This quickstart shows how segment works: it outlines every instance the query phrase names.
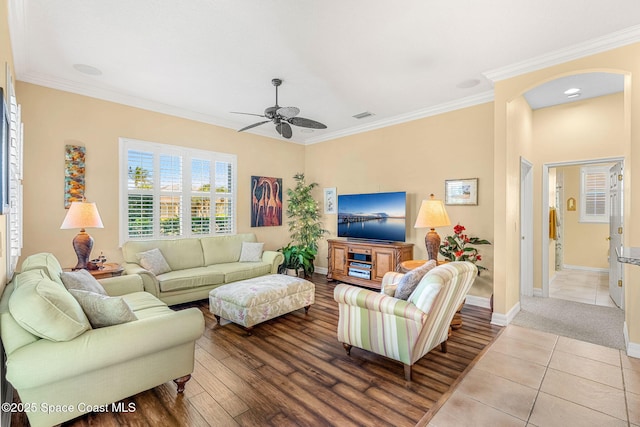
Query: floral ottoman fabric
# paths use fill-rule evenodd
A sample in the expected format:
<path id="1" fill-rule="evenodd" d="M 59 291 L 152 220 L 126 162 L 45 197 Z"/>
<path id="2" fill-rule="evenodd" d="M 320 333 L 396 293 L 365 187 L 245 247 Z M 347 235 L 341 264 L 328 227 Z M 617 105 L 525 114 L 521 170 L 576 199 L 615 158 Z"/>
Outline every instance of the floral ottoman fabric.
<path id="1" fill-rule="evenodd" d="M 209 293 L 210 311 L 215 315 L 248 328 L 254 325 L 295 310 L 308 307 L 315 302 L 315 286 L 312 282 L 296 277 L 277 274 L 272 274 L 227 284 L 214 289 Z"/>

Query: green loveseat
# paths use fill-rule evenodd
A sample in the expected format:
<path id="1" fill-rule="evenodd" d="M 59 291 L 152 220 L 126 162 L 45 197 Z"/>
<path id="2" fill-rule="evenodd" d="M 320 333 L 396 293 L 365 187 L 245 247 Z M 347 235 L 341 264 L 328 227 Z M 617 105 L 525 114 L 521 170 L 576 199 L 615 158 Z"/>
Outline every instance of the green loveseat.
<path id="1" fill-rule="evenodd" d="M 77 321 L 71 321 L 82 308 L 68 303 L 76 301 L 62 283 L 60 265 L 53 255 L 44 253 L 30 256 L 22 263 L 21 271 L 6 288 L 0 301 L 0 324 L 1 338 L 6 354 L 6 378 L 18 393 L 32 427 L 55 425 L 79 416 L 86 412 L 108 410 L 116 411 L 126 409 L 110 404 L 174 379 L 180 393 L 193 370 L 195 342 L 204 332 L 204 320 L 202 313 L 196 308 L 174 311 L 161 301 L 144 291 L 141 277 L 132 275 L 99 280 L 108 295 L 122 297 L 138 319 L 125 323 L 97 328 L 86 325 L 78 332 Z"/>
<path id="2" fill-rule="evenodd" d="M 125 274 L 137 274 L 142 277 L 145 290 L 170 305 L 199 300 L 208 298 L 209 291 L 219 286 L 233 282 L 276 273 L 284 258 L 281 252 L 273 251 L 263 251 L 259 261 L 241 262 L 243 242 L 256 243 L 256 237 L 252 232 L 242 234 L 214 236 L 210 237 L 148 240 L 142 241 L 132 240 L 124 243 L 122 247 Z M 140 254 L 153 249 L 159 249 L 171 270 L 157 275 L 142 267 L 140 263 Z"/>

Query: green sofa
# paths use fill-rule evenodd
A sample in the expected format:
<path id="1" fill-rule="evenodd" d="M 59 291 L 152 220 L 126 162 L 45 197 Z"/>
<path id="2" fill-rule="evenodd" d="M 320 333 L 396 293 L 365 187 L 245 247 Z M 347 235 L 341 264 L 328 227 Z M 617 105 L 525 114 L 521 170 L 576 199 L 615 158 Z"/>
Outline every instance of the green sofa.
<path id="1" fill-rule="evenodd" d="M 124 409 L 110 404 L 174 379 L 180 393 L 193 370 L 195 342 L 204 331 L 204 315 L 196 308 L 174 311 L 161 301 L 143 290 L 142 280 L 137 274 L 99 280 L 108 296 L 121 296 L 134 313 L 136 319 L 128 322 L 94 329 L 88 324 L 76 335 L 76 322 L 70 322 L 71 314 L 83 313 L 83 307 L 70 305 L 68 299 L 77 302 L 62 283 L 60 265 L 53 255 L 44 253 L 30 256 L 22 263 L 21 272 L 7 285 L 0 301 L 0 334 L 6 354 L 6 378 L 18 393 L 32 427 L 55 425 L 92 411 Z"/>
<path id="2" fill-rule="evenodd" d="M 142 278 L 145 290 L 170 305 L 199 300 L 208 298 L 209 291 L 219 286 L 233 282 L 276 273 L 284 258 L 281 252 L 273 251 L 263 251 L 260 261 L 240 262 L 243 242 L 256 243 L 256 237 L 252 232 L 242 234 L 214 236 L 210 237 L 148 240 L 142 241 L 132 240 L 124 243 L 122 247 L 125 274 L 139 274 Z M 157 275 L 141 266 L 139 254 L 153 249 L 159 249 L 171 270 Z"/>

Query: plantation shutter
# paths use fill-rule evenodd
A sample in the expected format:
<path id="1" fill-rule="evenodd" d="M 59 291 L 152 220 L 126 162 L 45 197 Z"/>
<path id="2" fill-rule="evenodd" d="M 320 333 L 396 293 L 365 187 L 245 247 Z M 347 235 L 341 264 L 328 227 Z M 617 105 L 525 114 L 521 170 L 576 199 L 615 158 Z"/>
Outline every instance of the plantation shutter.
<path id="1" fill-rule="evenodd" d="M 121 138 L 120 143 L 120 225 L 120 244 L 130 239 L 170 238 L 235 233 L 236 175 L 237 156 L 235 155 Z"/>
<path id="2" fill-rule="evenodd" d="M 154 178 L 153 153 L 133 150 L 129 150 L 127 154 L 128 160 L 128 185 L 127 183 L 128 195 L 127 213 L 128 223 L 128 237 L 133 238 L 153 237 L 154 233 L 154 198 L 153 194 L 154 186 Z"/>
<path id="3" fill-rule="evenodd" d="M 608 211 L 609 196 L 608 185 L 608 168 L 604 167 L 585 167 L 581 169 L 582 182 L 580 222 L 609 222 Z"/>

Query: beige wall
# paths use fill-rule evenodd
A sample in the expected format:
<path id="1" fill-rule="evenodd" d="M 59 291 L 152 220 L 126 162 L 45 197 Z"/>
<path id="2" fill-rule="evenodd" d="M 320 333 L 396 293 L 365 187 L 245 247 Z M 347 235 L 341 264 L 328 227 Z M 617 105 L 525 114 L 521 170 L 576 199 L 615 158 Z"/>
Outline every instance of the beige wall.
<path id="1" fill-rule="evenodd" d="M 63 203 L 64 181 L 64 147 L 66 143 L 86 146 L 86 195 L 88 200 L 97 203 L 105 228 L 87 230 L 95 239 L 93 254 L 103 251 L 107 258 L 114 261 L 121 260 L 118 239 L 118 137 L 123 137 L 234 154 L 238 155 L 238 195 L 237 232 L 255 232 L 268 249 L 277 249 L 289 241 L 287 226 L 250 228 L 250 176 L 257 175 L 283 178 L 283 188 L 294 187 L 293 174 L 304 169 L 304 146 L 276 139 L 267 138 L 117 104 L 25 83 L 18 83 L 17 92 L 22 107 L 25 132 L 24 157 L 24 242 L 23 257 L 35 253 L 45 251 L 54 253 L 65 267 L 75 265 L 76 258 L 71 243 L 78 230 L 59 230 L 66 213 Z M 286 209 L 286 195 L 283 200 Z"/>
<path id="2" fill-rule="evenodd" d="M 494 175 L 496 184 L 494 227 L 494 256 L 505 261 L 495 265 L 494 296 L 494 306 L 497 313 L 508 314 L 518 303 L 518 293 L 514 290 L 518 287 L 519 251 L 514 251 L 519 236 L 511 231 L 518 228 L 518 216 L 511 211 L 510 206 L 517 206 L 519 199 L 519 187 L 511 184 L 519 178 L 518 155 L 508 155 L 513 152 L 520 154 L 528 148 L 518 143 L 514 146 L 507 130 L 513 126 L 510 111 L 513 102 L 526 91 L 542 83 L 562 76 L 591 71 L 618 72 L 626 75 L 621 128 L 621 140 L 613 149 L 608 145 L 611 141 L 601 141 L 598 156 L 623 156 L 625 160 L 625 171 L 624 244 L 628 246 L 640 246 L 640 228 L 633 220 L 633 213 L 640 213 L 640 197 L 634 197 L 630 190 L 633 182 L 640 180 L 640 168 L 632 168 L 634 159 L 640 155 L 640 119 L 636 116 L 632 118 L 631 111 L 640 111 L 640 90 L 632 90 L 630 76 L 640 76 L 640 43 L 583 58 L 497 82 L 495 86 L 495 138 L 494 163 L 497 167 Z M 626 265 L 625 270 L 626 279 L 625 298 L 626 303 L 625 320 L 630 342 L 640 343 L 640 285 L 640 268 Z M 556 146 L 552 147 L 548 162 L 563 160 L 559 154 L 581 157 L 582 149 L 566 150 Z M 541 271 L 537 261 L 534 270 L 540 278 Z M 536 147 L 536 152 L 547 153 L 542 147 Z M 543 244 L 538 237 L 537 248 Z M 541 215 L 539 204 L 535 210 Z M 541 217 L 536 223 L 541 224 Z"/>
<path id="3" fill-rule="evenodd" d="M 479 178 L 479 200 L 477 206 L 445 206 L 453 225 L 436 229 L 441 237 L 452 234 L 452 226 L 459 223 L 466 227 L 469 234 L 493 241 L 493 105 L 489 103 L 389 127 L 308 146 L 306 152 L 306 170 L 308 178 L 319 183 L 317 195 L 320 199 L 323 187 L 336 187 L 338 194 L 402 191 L 407 191 L 407 241 L 414 244 L 414 259 L 426 259 L 424 237 L 428 229 L 413 229 L 420 202 L 432 193 L 439 199 L 444 199 L 445 179 Z M 493 245 L 477 246 L 483 257 L 481 264 L 489 268 L 490 272 L 482 272 L 470 294 L 487 297 L 491 296 L 493 284 Z M 325 215 L 323 219 L 325 227 L 330 230 L 329 238 L 336 237 L 337 222 L 336 215 Z M 326 240 L 320 245 L 320 254 L 317 265 L 327 267 Z"/>
<path id="4" fill-rule="evenodd" d="M 608 259 L 609 245 L 607 238 L 609 234 L 609 225 L 596 223 L 579 223 L 580 205 L 580 166 L 559 168 L 564 175 L 564 204 L 565 210 L 563 214 L 563 267 L 581 267 L 589 269 L 599 269 L 608 271 L 609 265 Z M 566 211 L 566 200 L 571 197 L 576 200 L 577 207 L 575 211 Z"/>

